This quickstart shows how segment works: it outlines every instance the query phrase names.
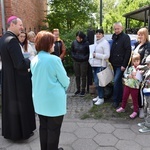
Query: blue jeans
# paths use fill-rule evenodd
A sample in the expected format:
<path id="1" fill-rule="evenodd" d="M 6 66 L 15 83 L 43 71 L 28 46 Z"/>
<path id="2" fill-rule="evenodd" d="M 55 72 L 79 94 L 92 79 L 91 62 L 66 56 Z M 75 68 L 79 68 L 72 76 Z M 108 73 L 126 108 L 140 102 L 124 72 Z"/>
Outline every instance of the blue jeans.
<path id="1" fill-rule="evenodd" d="M 118 103 L 122 101 L 123 88 L 122 79 L 123 75 L 123 71 L 121 71 L 121 67 L 113 67 L 114 71 L 114 80 L 113 95 L 113 100 L 116 104 L 120 104 Z"/>
<path id="2" fill-rule="evenodd" d="M 104 98 L 104 87 L 100 87 L 99 84 L 99 82 L 97 74 L 98 73 L 105 68 L 103 67 L 92 67 L 93 74 L 94 80 L 95 85 L 98 93 L 99 98 Z"/>

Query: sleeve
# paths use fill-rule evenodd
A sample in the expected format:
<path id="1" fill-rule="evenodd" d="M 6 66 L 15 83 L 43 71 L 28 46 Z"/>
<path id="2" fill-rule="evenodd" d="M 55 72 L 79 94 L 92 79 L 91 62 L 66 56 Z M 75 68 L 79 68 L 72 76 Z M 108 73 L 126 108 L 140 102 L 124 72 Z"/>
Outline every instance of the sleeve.
<path id="1" fill-rule="evenodd" d="M 8 46 L 8 51 L 13 62 L 14 68 L 24 70 L 28 69 L 30 66 L 30 60 L 28 58 L 24 58 L 23 54 L 22 53 L 21 48 L 18 41 L 16 40 L 18 39 L 13 38 L 13 40 L 12 38 L 7 46 Z"/>
<path id="2" fill-rule="evenodd" d="M 70 82 L 70 78 L 68 77 L 65 69 L 63 65 L 61 60 L 60 59 L 59 57 L 56 62 L 56 66 L 55 64 L 56 69 L 55 67 L 56 73 L 58 80 L 62 86 L 62 88 L 63 86 L 65 90 L 67 90 L 69 86 Z"/>
<path id="3" fill-rule="evenodd" d="M 110 46 L 108 42 L 106 41 L 105 41 L 102 46 L 103 52 L 104 53 L 96 53 L 96 58 L 103 59 L 105 60 L 109 58 L 110 56 Z"/>
<path id="4" fill-rule="evenodd" d="M 66 54 L 66 48 L 64 43 L 61 39 L 62 47 L 62 52 L 60 56 L 61 59 L 63 60 Z"/>

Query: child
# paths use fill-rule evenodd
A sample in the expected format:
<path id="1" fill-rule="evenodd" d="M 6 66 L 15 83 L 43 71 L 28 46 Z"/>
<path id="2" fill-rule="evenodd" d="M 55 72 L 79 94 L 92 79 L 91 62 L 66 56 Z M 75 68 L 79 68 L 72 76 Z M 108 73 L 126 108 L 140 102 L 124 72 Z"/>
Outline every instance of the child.
<path id="1" fill-rule="evenodd" d="M 144 98 L 144 106 L 145 120 L 144 118 L 145 122 L 139 123 L 138 122 L 138 126 L 142 127 L 143 128 L 139 129 L 139 132 L 149 132 L 150 130 L 150 54 L 146 59 L 146 66 L 141 67 L 137 67 L 140 69 L 145 70 L 144 73 L 144 79 L 142 83 Z"/>
<path id="2" fill-rule="evenodd" d="M 132 114 L 130 116 L 131 119 L 134 119 L 137 115 L 139 109 L 138 106 L 138 97 L 140 82 L 138 78 L 139 72 L 137 73 L 136 69 L 137 67 L 140 63 L 140 54 L 136 53 L 132 55 L 132 63 L 131 67 L 128 68 L 125 72 L 124 77 L 125 75 L 124 84 L 125 84 L 124 87 L 122 102 L 122 103 L 121 107 L 116 110 L 116 112 L 121 113 L 121 112 L 125 112 L 125 109 L 129 95 L 131 94 L 131 95 L 133 102 L 134 110 Z"/>

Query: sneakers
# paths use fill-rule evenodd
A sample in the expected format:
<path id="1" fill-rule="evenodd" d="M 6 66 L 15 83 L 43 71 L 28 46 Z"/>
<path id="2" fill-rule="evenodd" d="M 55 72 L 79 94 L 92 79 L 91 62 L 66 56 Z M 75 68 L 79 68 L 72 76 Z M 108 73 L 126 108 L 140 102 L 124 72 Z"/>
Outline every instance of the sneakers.
<path id="1" fill-rule="evenodd" d="M 80 93 L 80 91 L 78 90 L 73 94 L 75 95 L 79 95 Z"/>
<path id="2" fill-rule="evenodd" d="M 121 107 L 117 109 L 116 112 L 121 113 L 122 112 L 126 112 L 124 111 L 126 110 Z"/>
<path id="3" fill-rule="evenodd" d="M 136 118 L 137 116 L 137 112 L 133 112 L 129 117 L 132 119 Z"/>
<path id="4" fill-rule="evenodd" d="M 97 101 L 99 97 L 98 96 L 92 100 L 94 101 L 92 102 L 96 102 Z"/>
<path id="5" fill-rule="evenodd" d="M 93 104 L 98 105 L 100 105 L 104 103 L 104 99 L 102 98 L 98 98 L 98 100 Z"/>
<path id="6" fill-rule="evenodd" d="M 145 122 L 141 122 L 141 123 L 136 124 L 140 127 L 145 127 Z"/>
<path id="7" fill-rule="evenodd" d="M 80 94 L 81 97 L 85 96 L 85 91 L 83 89 Z"/>
<path id="8" fill-rule="evenodd" d="M 144 109 L 143 108 L 139 108 L 139 118 L 142 118 L 140 119 L 144 118 L 145 114 L 144 116 Z"/>
<path id="9" fill-rule="evenodd" d="M 146 127 L 141 128 L 143 129 L 139 129 L 139 132 L 143 133 L 148 132 L 150 132 L 150 128 Z"/>

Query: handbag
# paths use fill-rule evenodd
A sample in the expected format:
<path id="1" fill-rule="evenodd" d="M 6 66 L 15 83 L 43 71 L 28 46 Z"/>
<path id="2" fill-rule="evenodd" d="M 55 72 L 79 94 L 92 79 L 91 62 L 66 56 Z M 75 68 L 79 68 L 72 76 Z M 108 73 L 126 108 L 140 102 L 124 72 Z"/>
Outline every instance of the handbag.
<path id="1" fill-rule="evenodd" d="M 98 73 L 97 74 L 99 81 L 99 86 L 104 87 L 112 81 L 114 77 L 114 73 L 113 68 L 110 62 L 107 61 L 107 67 L 103 70 Z"/>

